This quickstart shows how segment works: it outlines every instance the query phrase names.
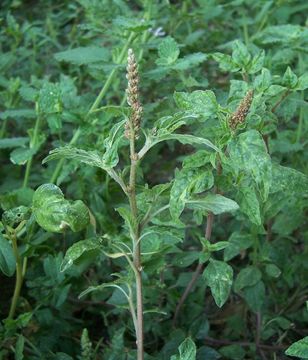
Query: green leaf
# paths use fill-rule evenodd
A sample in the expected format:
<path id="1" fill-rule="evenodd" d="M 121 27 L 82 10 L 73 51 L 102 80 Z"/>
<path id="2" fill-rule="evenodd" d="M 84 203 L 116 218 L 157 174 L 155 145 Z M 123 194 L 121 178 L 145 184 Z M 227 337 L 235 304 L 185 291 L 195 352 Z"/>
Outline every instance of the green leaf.
<path id="1" fill-rule="evenodd" d="M 7 110 L 3 112 L 0 113 L 0 118 L 4 120 L 7 119 L 11 118 L 12 119 L 20 119 L 24 118 L 27 119 L 31 119 L 36 117 L 36 113 L 34 110 L 28 109 L 13 109 L 11 110 Z"/>
<path id="2" fill-rule="evenodd" d="M 90 220 L 89 215 L 89 211 L 82 201 L 79 200 L 75 201 L 71 201 L 65 200 L 63 193 L 55 184 L 44 184 L 37 189 L 33 197 L 33 213 L 38 224 L 47 231 L 52 232 L 57 232 L 61 233 L 66 231 L 69 227 L 72 231 L 77 232 L 88 226 Z"/>
<path id="3" fill-rule="evenodd" d="M 174 98 L 177 105 L 180 109 L 187 111 L 192 111 L 202 116 L 202 118 L 206 119 L 217 114 L 219 107 L 214 92 L 210 90 L 197 90 L 191 93 L 177 92 L 174 94 Z"/>
<path id="4" fill-rule="evenodd" d="M 298 78 L 294 72 L 293 74 L 293 72 L 289 66 L 288 67 L 283 77 L 283 85 L 290 89 L 295 89 L 298 83 Z"/>
<path id="5" fill-rule="evenodd" d="M 227 345 L 229 346 L 224 346 L 219 349 L 219 351 L 224 357 L 225 358 L 231 360 L 239 360 L 244 359 L 245 355 L 245 350 L 239 345 Z"/>
<path id="6" fill-rule="evenodd" d="M 250 74 L 254 74 L 260 71 L 262 68 L 264 64 L 265 56 L 265 51 L 263 50 L 261 50 L 258 54 L 254 56 L 249 65 L 248 69 L 248 73 Z"/>
<path id="7" fill-rule="evenodd" d="M 61 147 L 50 151 L 48 156 L 43 160 L 43 164 L 51 160 L 64 159 L 76 160 L 76 161 L 84 163 L 91 166 L 95 166 L 104 169 L 105 165 L 103 159 L 97 151 L 88 151 L 81 149 L 69 146 Z"/>
<path id="8" fill-rule="evenodd" d="M 171 37 L 167 37 L 160 43 L 158 49 L 159 59 L 156 60 L 156 64 L 162 66 L 167 66 L 173 64 L 177 60 L 180 53 L 179 47 L 175 40 Z"/>
<path id="9" fill-rule="evenodd" d="M 46 114 L 50 114 L 59 113 L 60 112 L 62 108 L 61 99 L 61 94 L 59 85 L 47 82 L 45 82 L 42 88 L 39 93 L 38 103 L 39 111 L 42 113 Z"/>
<path id="10" fill-rule="evenodd" d="M 24 358 L 23 354 L 24 350 L 24 339 L 23 335 L 19 335 L 16 342 L 15 351 L 15 360 L 23 360 Z"/>
<path id="11" fill-rule="evenodd" d="M 254 81 L 254 87 L 257 91 L 262 92 L 263 92 L 268 89 L 271 84 L 271 74 L 269 70 L 265 68 L 263 68 L 260 75 L 257 76 Z"/>
<path id="12" fill-rule="evenodd" d="M 302 37 L 304 39 L 307 34 L 307 30 L 299 25 L 287 24 L 286 25 L 268 26 L 261 32 L 256 36 L 257 41 L 263 44 L 272 44 L 274 43 L 279 44 L 284 44 L 289 47 L 291 46 Z"/>
<path id="13" fill-rule="evenodd" d="M 206 190 L 211 188 L 214 183 L 214 179 L 212 173 L 198 168 L 196 169 L 184 169 L 180 171 L 176 170 L 175 179 L 173 185 L 170 192 L 170 212 L 173 218 L 174 219 L 178 219 L 185 207 L 185 205 L 189 198 L 192 193 L 198 193 Z"/>
<path id="14" fill-rule="evenodd" d="M 250 221 L 258 226 L 260 226 L 262 223 L 259 200 L 256 193 L 254 187 L 240 184 L 238 193 L 236 199 L 240 207 L 240 209 L 243 213 L 247 215 Z"/>
<path id="15" fill-rule="evenodd" d="M 36 148 L 18 148 L 14 150 L 13 150 L 10 155 L 10 160 L 13 164 L 18 165 L 23 165 L 27 163 L 36 153 L 38 149 Z"/>
<path id="16" fill-rule="evenodd" d="M 207 59 L 207 55 L 203 53 L 198 52 L 198 53 L 189 54 L 183 58 L 178 59 L 172 67 L 173 70 L 182 71 L 190 69 L 193 67 L 198 65 L 205 61 Z"/>
<path id="17" fill-rule="evenodd" d="M 186 338 L 181 344 L 178 349 L 179 353 L 179 355 L 174 355 L 169 359 L 172 360 L 195 360 L 196 358 L 196 346 L 192 340 L 191 338 Z"/>
<path id="18" fill-rule="evenodd" d="M 308 336 L 294 343 L 286 350 L 285 354 L 289 356 L 293 356 L 302 358 L 303 359 L 308 359 Z"/>
<path id="19" fill-rule="evenodd" d="M 296 90 L 306 90 L 308 87 L 308 72 L 304 74 L 299 77 L 298 82 L 296 88 Z"/>
<path id="20" fill-rule="evenodd" d="M 252 311 L 256 312 L 261 311 L 263 304 L 265 300 L 265 287 L 263 281 L 259 281 L 254 285 L 245 287 L 242 291 L 242 295 L 245 300 Z"/>
<path id="21" fill-rule="evenodd" d="M 235 64 L 239 66 L 241 68 L 247 68 L 245 67 L 249 64 L 251 57 L 251 56 L 247 48 L 241 41 L 238 40 L 233 43 L 232 61 L 233 60 Z"/>
<path id="22" fill-rule="evenodd" d="M 224 251 L 224 261 L 228 261 L 232 259 L 243 251 L 252 246 L 253 242 L 252 236 L 249 234 L 242 234 L 238 232 L 237 232 L 232 233 L 232 234 L 228 240 L 229 244 L 229 245 Z"/>
<path id="23" fill-rule="evenodd" d="M 233 278 L 233 270 L 226 262 L 210 259 L 210 263 L 203 272 L 203 276 L 211 290 L 211 292 L 218 307 L 222 307 L 227 300 L 231 289 Z"/>
<path id="24" fill-rule="evenodd" d="M 280 276 L 281 272 L 281 270 L 274 264 L 267 264 L 265 268 L 266 273 L 270 276 L 274 278 L 278 278 Z"/>
<path id="25" fill-rule="evenodd" d="M 261 280 L 262 276 L 262 275 L 260 271 L 257 267 L 252 266 L 248 266 L 240 271 L 234 283 L 234 289 L 238 294 L 243 288 L 252 286 L 256 284 Z"/>
<path id="26" fill-rule="evenodd" d="M 208 194 L 204 196 L 193 197 L 186 201 L 186 206 L 191 209 L 198 210 L 202 210 L 213 213 L 216 215 L 223 213 L 237 210 L 239 208 L 238 204 L 234 201 L 221 195 L 217 194 Z"/>
<path id="27" fill-rule="evenodd" d="M 213 59 L 219 63 L 219 66 L 222 71 L 227 72 L 236 72 L 240 70 L 240 66 L 237 65 L 233 60 L 231 56 L 226 54 L 220 53 L 215 53 L 213 54 L 212 55 Z"/>
<path id="28" fill-rule="evenodd" d="M 21 146 L 25 146 L 29 141 L 29 138 L 27 137 L 17 137 L 15 138 L 8 138 L 0 139 L 0 149 L 12 148 L 16 148 Z"/>
<path id="29" fill-rule="evenodd" d="M 91 46 L 87 47 L 80 47 L 56 53 L 54 56 L 57 61 L 61 61 L 71 63 L 77 65 L 85 65 L 105 61 L 109 59 L 109 53 L 107 49 L 100 47 Z"/>
<path id="30" fill-rule="evenodd" d="M 14 274 L 15 270 L 15 266 L 16 261 L 14 255 L 12 247 L 8 240 L 3 237 L 1 233 L 0 234 L 0 269 L 4 275 L 10 277 Z"/>
<path id="31" fill-rule="evenodd" d="M 114 26 L 122 29 L 127 31 L 141 33 L 148 29 L 150 29 L 149 28 L 151 24 L 150 22 L 145 20 L 146 19 L 140 19 L 133 17 L 131 17 L 117 16 L 113 22 Z"/>
<path id="32" fill-rule="evenodd" d="M 241 134 L 230 143 L 229 148 L 229 159 L 228 163 L 233 169 L 235 176 L 243 175 L 254 180 L 264 201 L 267 199 L 272 180 L 271 165 L 271 159 L 267 152 L 267 149 L 260 133 L 255 130 L 250 130 Z"/>
<path id="33" fill-rule="evenodd" d="M 74 263 L 77 260 L 85 253 L 91 251 L 100 249 L 101 245 L 99 239 L 95 238 L 91 239 L 88 239 L 80 241 L 74 244 L 67 250 L 64 258 L 62 262 L 60 270 L 63 272 L 70 268 Z"/>
<path id="34" fill-rule="evenodd" d="M 126 119 L 114 125 L 109 132 L 109 136 L 104 140 L 104 144 L 105 150 L 103 157 L 104 167 L 107 168 L 111 168 L 115 167 L 118 163 L 119 159 L 118 152 L 118 147 L 121 140 L 124 136 L 124 132 L 123 129 L 125 123 L 126 123 Z"/>

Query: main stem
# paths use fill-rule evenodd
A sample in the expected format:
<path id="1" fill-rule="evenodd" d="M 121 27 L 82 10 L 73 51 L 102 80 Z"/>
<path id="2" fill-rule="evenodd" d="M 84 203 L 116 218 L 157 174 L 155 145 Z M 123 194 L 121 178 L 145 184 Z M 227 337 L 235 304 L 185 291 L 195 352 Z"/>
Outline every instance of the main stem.
<path id="1" fill-rule="evenodd" d="M 131 123 L 130 146 L 130 154 L 131 162 L 130 171 L 129 186 L 128 193 L 131 211 L 133 217 L 135 221 L 136 227 L 134 231 L 133 238 L 133 244 L 134 248 L 133 255 L 133 259 L 135 268 L 136 294 L 137 320 L 136 338 L 137 350 L 137 360 L 144 360 L 144 350 L 143 339 L 144 335 L 143 324 L 143 307 L 142 284 L 142 278 L 141 271 L 142 273 L 141 256 L 141 245 L 139 240 L 140 234 L 140 227 L 138 221 L 138 214 L 136 198 L 136 173 L 138 160 L 138 156 L 135 150 L 135 133 L 133 125 Z"/>
<path id="2" fill-rule="evenodd" d="M 13 319 L 13 316 L 14 317 L 18 299 L 19 297 L 22 284 L 23 280 L 22 265 L 22 261 L 18 251 L 17 240 L 16 233 L 14 233 L 11 237 L 13 249 L 14 254 L 16 262 L 16 277 L 15 288 L 14 293 L 9 312 L 8 319 Z"/>

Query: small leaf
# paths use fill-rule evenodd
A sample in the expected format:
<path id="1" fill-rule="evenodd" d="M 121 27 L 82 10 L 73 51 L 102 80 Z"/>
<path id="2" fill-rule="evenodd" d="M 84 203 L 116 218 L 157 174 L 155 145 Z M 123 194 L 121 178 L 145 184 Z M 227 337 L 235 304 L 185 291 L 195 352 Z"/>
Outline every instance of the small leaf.
<path id="1" fill-rule="evenodd" d="M 234 232 L 228 240 L 229 245 L 224 251 L 224 261 L 228 261 L 232 259 L 243 251 L 252 246 L 253 242 L 252 236 L 249 234 L 242 234 L 238 232 Z"/>
<path id="2" fill-rule="evenodd" d="M 289 66 L 288 67 L 283 77 L 283 85 L 290 89 L 295 89 L 298 83 L 298 79 L 295 73 L 293 73 L 293 72 Z"/>
<path id="3" fill-rule="evenodd" d="M 222 71 L 227 72 L 236 72 L 240 70 L 240 66 L 237 65 L 233 60 L 231 56 L 226 54 L 220 53 L 215 53 L 213 54 L 212 55 L 213 59 L 219 63 L 219 67 Z"/>
<path id="4" fill-rule="evenodd" d="M 72 231 L 77 232 L 86 227 L 90 223 L 89 211 L 82 201 L 78 200 L 73 202 L 71 201 L 65 200 L 63 193 L 55 184 L 44 184 L 37 189 L 33 197 L 33 213 L 38 224 L 47 231 L 52 232 L 57 232 L 62 233 L 69 227 Z"/>
<path id="5" fill-rule="evenodd" d="M 80 241 L 74 244 L 67 250 L 64 258 L 62 262 L 60 270 L 63 272 L 70 268 L 74 263 L 77 260 L 85 253 L 91 251 L 100 249 L 101 245 L 99 241 L 99 239 L 95 238 L 91 239 L 88 239 Z"/>
<path id="6" fill-rule="evenodd" d="M 14 150 L 13 150 L 10 155 L 10 160 L 13 164 L 18 165 L 23 165 L 27 163 L 36 153 L 38 149 L 36 148 L 18 148 Z"/>
<path id="7" fill-rule="evenodd" d="M 306 74 L 301 75 L 298 80 L 297 87 L 296 85 L 296 90 L 306 90 L 308 87 L 308 73 L 304 73 Z"/>
<path id="8" fill-rule="evenodd" d="M 304 359 L 308 359 L 308 336 L 294 343 L 286 350 L 285 354 L 289 356 L 293 356 L 298 357 Z"/>
<path id="9" fill-rule="evenodd" d="M 23 360 L 24 358 L 23 354 L 24 350 L 24 339 L 23 335 L 19 335 L 16 342 L 15 351 L 15 360 Z"/>
<path id="10" fill-rule="evenodd" d="M 203 276 L 211 290 L 213 296 L 216 303 L 218 307 L 222 307 L 227 300 L 231 289 L 233 278 L 233 269 L 226 263 L 222 261 L 218 261 L 216 260 L 210 259 L 210 263 L 203 272 Z"/>
<path id="11" fill-rule="evenodd" d="M 186 203 L 187 207 L 191 209 L 198 210 L 202 210 L 212 212 L 216 215 L 226 212 L 234 211 L 239 208 L 238 204 L 234 201 L 221 195 L 217 194 L 208 194 L 204 196 L 200 196 L 189 199 Z"/>
<path id="12" fill-rule="evenodd" d="M 167 37 L 161 42 L 158 48 L 159 59 L 156 60 L 157 65 L 167 66 L 172 64 L 177 60 L 180 53 L 179 47 L 175 40 L 171 37 Z"/>

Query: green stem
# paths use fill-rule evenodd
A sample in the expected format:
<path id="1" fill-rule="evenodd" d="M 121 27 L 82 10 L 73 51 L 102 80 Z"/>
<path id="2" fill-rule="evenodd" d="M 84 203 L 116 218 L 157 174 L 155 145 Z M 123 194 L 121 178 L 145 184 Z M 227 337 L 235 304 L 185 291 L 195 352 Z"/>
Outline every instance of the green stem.
<path id="1" fill-rule="evenodd" d="M 35 125 L 34 130 L 33 137 L 30 143 L 30 148 L 34 148 L 37 144 L 41 120 L 41 116 L 38 114 L 37 116 Z M 28 160 L 27 164 L 24 179 L 23 184 L 23 188 L 27 187 L 28 185 L 33 160 L 33 156 Z"/>
<path id="2" fill-rule="evenodd" d="M 117 67 L 112 70 L 107 79 L 104 85 L 91 107 L 86 115 L 86 118 L 94 111 L 98 108 L 102 99 L 103 99 L 107 92 L 117 72 L 118 68 Z M 127 51 L 130 45 L 134 38 L 135 34 L 132 32 L 128 39 L 119 56 L 118 61 L 121 63 L 125 59 Z M 51 183 L 55 183 L 62 169 L 64 163 L 64 159 L 59 160 L 50 180 Z M 74 145 L 80 137 L 81 133 L 81 127 L 79 127 L 75 133 L 73 137 L 69 143 L 69 145 Z"/>
<path id="3" fill-rule="evenodd" d="M 21 288 L 23 281 L 23 277 L 22 270 L 23 272 L 22 265 L 22 260 L 19 254 L 18 250 L 16 233 L 14 233 L 11 237 L 11 238 L 13 249 L 14 254 L 16 262 L 16 277 L 15 288 L 14 293 L 9 312 L 8 319 L 13 319 L 14 317 L 16 308 L 20 293 Z"/>
<path id="4" fill-rule="evenodd" d="M 4 121 L 3 119 L 3 123 L 1 127 L 0 134 L 0 139 L 1 139 L 3 138 L 5 133 L 8 120 L 7 117 Z"/>

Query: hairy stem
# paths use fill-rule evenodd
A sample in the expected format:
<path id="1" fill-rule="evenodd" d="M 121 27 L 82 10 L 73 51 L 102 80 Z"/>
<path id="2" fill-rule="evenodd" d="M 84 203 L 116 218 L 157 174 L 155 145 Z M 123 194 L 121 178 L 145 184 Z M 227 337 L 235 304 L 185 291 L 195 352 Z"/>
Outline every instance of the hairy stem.
<path id="1" fill-rule="evenodd" d="M 106 94 L 117 72 L 117 68 L 114 68 L 109 75 L 104 85 L 91 107 L 85 117 L 87 117 L 93 112 L 97 109 L 100 103 Z M 134 38 L 135 34 L 132 32 L 128 39 L 119 56 L 118 61 L 121 63 L 125 58 L 128 49 L 130 45 Z M 50 179 L 50 183 L 55 183 L 61 171 L 64 164 L 64 159 L 59 160 L 55 169 Z M 69 145 L 74 145 L 78 140 L 81 134 L 81 127 L 79 127 L 75 133 L 73 137 L 69 143 Z"/>
<path id="2" fill-rule="evenodd" d="M 16 279 L 14 293 L 11 304 L 9 312 L 8 319 L 13 319 L 14 317 L 16 308 L 20 293 L 21 288 L 23 281 L 23 271 L 22 260 L 19 254 L 17 243 L 17 238 L 16 233 L 13 233 L 10 237 L 12 242 L 13 250 L 16 262 Z"/>
<path id="3" fill-rule="evenodd" d="M 138 160 L 138 156 L 135 151 L 135 132 L 134 127 L 132 123 L 130 123 L 130 157 L 131 159 L 130 172 L 128 194 L 131 212 L 133 217 L 135 221 L 136 227 L 135 231 L 133 235 L 133 244 L 134 248 L 133 255 L 133 259 L 135 270 L 136 294 L 137 322 L 136 336 L 137 352 L 137 360 L 143 360 L 144 358 L 143 339 L 144 335 L 143 324 L 143 307 L 142 284 L 142 278 L 141 271 L 142 273 L 141 258 L 141 244 L 139 240 L 140 234 L 138 219 L 138 213 L 136 197 L 136 173 Z"/>

